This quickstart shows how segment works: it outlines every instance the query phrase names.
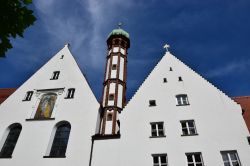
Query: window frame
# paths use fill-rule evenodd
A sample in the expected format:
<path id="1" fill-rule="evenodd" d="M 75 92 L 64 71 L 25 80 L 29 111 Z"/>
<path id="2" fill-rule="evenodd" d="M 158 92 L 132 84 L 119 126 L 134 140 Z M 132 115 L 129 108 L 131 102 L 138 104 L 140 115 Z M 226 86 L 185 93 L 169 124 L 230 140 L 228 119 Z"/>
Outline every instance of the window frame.
<path id="1" fill-rule="evenodd" d="M 67 150 L 70 137 L 71 129 L 72 129 L 71 124 L 67 121 L 61 121 L 57 123 L 54 127 L 52 131 L 52 132 L 49 142 L 48 148 L 47 148 L 45 156 L 42 157 L 44 158 L 66 158 L 66 154 Z M 57 132 L 57 131 L 59 127 L 63 126 L 64 125 L 68 125 L 69 129 L 67 139 L 66 145 L 64 145 L 65 147 L 64 151 L 64 155 L 51 155 L 53 146 L 57 135 L 56 136 Z"/>
<path id="2" fill-rule="evenodd" d="M 66 99 L 73 99 L 75 94 L 75 88 L 70 88 L 67 90 L 67 94 L 65 98 Z"/>
<path id="3" fill-rule="evenodd" d="M 150 122 L 151 131 L 151 135 L 150 138 L 153 138 L 166 137 L 164 123 L 165 122 L 161 121 L 159 122 Z M 162 125 L 162 129 L 159 129 L 159 125 Z M 154 130 L 153 125 L 155 125 L 155 129 Z M 153 134 L 155 131 L 156 135 Z M 163 134 L 160 134 L 161 131 Z"/>
<path id="4" fill-rule="evenodd" d="M 164 153 L 160 154 L 153 154 L 151 155 L 153 160 L 153 166 L 168 166 L 168 160 L 167 153 Z M 162 158 L 160 157 L 165 157 L 165 161 L 167 162 L 163 163 L 162 162 Z M 155 159 L 156 157 L 158 162 L 156 163 L 155 164 Z"/>
<path id="5" fill-rule="evenodd" d="M 153 107 L 156 106 L 156 100 L 149 100 L 149 107 Z"/>
<path id="6" fill-rule="evenodd" d="M 180 136 L 191 136 L 198 135 L 197 129 L 196 128 L 195 121 L 193 120 L 181 120 L 180 123 L 182 131 L 182 135 Z M 186 135 L 184 131 L 184 130 L 186 129 L 187 133 Z M 194 133 L 191 133 L 192 130 L 190 129 L 193 129 Z M 190 124 L 191 122 L 193 126 L 190 126 Z M 183 127 L 183 124 L 185 124 L 185 127 Z"/>
<path id="7" fill-rule="evenodd" d="M 231 150 L 229 151 L 221 151 L 222 160 L 225 166 L 225 161 L 223 157 L 223 154 L 227 154 L 226 155 L 229 160 L 226 161 L 228 165 L 229 162 L 230 166 L 233 166 L 233 162 L 236 162 L 240 165 L 238 166 L 242 166 L 242 165 L 239 158 L 238 154 L 236 150 Z M 236 160 L 232 160 L 231 158 L 231 154 L 234 154 L 236 158 Z"/>
<path id="8" fill-rule="evenodd" d="M 188 152 L 190 153 L 186 153 L 187 163 L 187 165 L 192 164 L 193 166 L 197 166 L 198 163 L 199 165 L 202 164 L 201 166 L 204 166 L 204 161 L 202 155 L 202 153 L 200 152 Z M 199 155 L 200 159 L 200 163 L 199 161 L 196 161 L 196 159 L 195 155 Z M 189 162 L 188 160 L 188 156 L 190 156 L 190 154 L 192 158 L 192 162 Z"/>
<path id="9" fill-rule="evenodd" d="M 60 71 L 54 71 L 50 80 L 58 80 L 59 79 Z"/>
<path id="10" fill-rule="evenodd" d="M 27 91 L 25 96 L 23 100 L 21 101 L 31 101 L 32 97 L 34 93 L 33 91 Z"/>
<path id="11" fill-rule="evenodd" d="M 176 106 L 185 106 L 190 105 L 188 98 L 188 95 L 186 94 L 179 94 L 175 96 L 176 98 Z"/>
<path id="12" fill-rule="evenodd" d="M 2 138 L 0 150 L 0 158 L 12 158 L 13 153 L 16 147 L 16 145 L 20 136 L 22 129 L 22 125 L 19 123 L 13 123 L 15 124 L 11 124 L 7 129 L 4 134 Z M 14 145 L 12 144 L 14 143 L 9 141 L 13 141 L 13 132 L 12 130 L 16 129 L 14 128 L 18 128 L 20 130 L 18 134 L 17 133 L 14 133 L 18 135 L 16 136 L 15 140 Z M 7 148 L 12 148 L 11 151 L 12 152 L 9 152 L 9 154 L 2 154 L 4 153 L 3 151 L 5 151 L 5 152 L 6 153 L 6 150 L 8 151 L 10 149 L 6 149 Z M 9 137 L 11 137 L 10 133 L 11 135 L 12 133 L 12 138 Z"/>

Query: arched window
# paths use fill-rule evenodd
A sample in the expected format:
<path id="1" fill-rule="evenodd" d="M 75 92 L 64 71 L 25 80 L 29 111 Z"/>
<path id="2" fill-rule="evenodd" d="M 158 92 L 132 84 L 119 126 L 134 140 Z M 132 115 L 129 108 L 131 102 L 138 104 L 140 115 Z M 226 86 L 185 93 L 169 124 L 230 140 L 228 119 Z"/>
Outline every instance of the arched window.
<path id="1" fill-rule="evenodd" d="M 17 123 L 10 125 L 8 128 L 7 132 L 5 136 L 6 138 L 4 143 L 1 149 L 0 156 L 2 158 L 11 158 L 16 144 L 19 137 L 20 133 L 22 129 L 22 128 L 21 124 Z"/>
<path id="2" fill-rule="evenodd" d="M 37 119 L 43 119 L 50 118 L 56 101 L 57 97 L 58 96 L 54 93 L 47 93 L 42 96 L 38 107 L 34 118 Z"/>
<path id="3" fill-rule="evenodd" d="M 60 122 L 56 128 L 55 136 L 54 137 L 50 152 L 49 156 L 52 157 L 65 157 L 65 155 L 67 147 L 69 136 L 71 128 L 71 125 L 67 122 Z"/>

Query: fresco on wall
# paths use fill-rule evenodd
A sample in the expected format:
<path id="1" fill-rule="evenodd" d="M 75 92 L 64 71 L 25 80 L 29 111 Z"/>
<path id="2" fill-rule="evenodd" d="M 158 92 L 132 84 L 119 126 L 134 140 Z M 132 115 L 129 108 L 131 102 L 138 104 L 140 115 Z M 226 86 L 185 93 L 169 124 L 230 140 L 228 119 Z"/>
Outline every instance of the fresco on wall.
<path id="1" fill-rule="evenodd" d="M 35 118 L 39 119 L 42 118 L 50 118 L 55 104 L 56 98 L 57 100 L 57 95 L 53 93 L 48 93 L 50 94 L 46 94 L 42 95 L 38 108 L 35 115 Z"/>

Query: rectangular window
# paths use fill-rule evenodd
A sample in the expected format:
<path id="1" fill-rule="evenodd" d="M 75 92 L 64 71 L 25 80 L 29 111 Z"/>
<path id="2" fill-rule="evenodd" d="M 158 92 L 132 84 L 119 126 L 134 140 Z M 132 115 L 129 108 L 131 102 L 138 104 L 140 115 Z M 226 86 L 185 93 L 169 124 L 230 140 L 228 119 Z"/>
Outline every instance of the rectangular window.
<path id="1" fill-rule="evenodd" d="M 194 120 L 187 120 L 179 122 L 181 123 L 182 130 L 182 134 L 183 136 L 192 135 L 197 135 L 197 130 L 196 132 L 195 124 Z"/>
<path id="2" fill-rule="evenodd" d="M 197 153 L 186 153 L 187 160 L 188 164 L 188 166 L 204 166 L 204 165 L 201 153 L 199 152 L 195 152 Z"/>
<path id="3" fill-rule="evenodd" d="M 52 76 L 51 79 L 52 80 L 57 80 L 59 77 L 60 71 L 54 71 Z"/>
<path id="4" fill-rule="evenodd" d="M 156 101 L 154 100 L 149 100 L 149 106 L 156 106 Z"/>
<path id="5" fill-rule="evenodd" d="M 178 77 L 178 81 L 183 81 L 182 78 L 183 77 Z"/>
<path id="6" fill-rule="evenodd" d="M 162 122 L 154 122 L 150 123 L 151 125 L 151 137 L 164 137 L 165 136 L 164 129 L 164 123 Z"/>
<path id="7" fill-rule="evenodd" d="M 109 94 L 109 100 L 112 100 L 110 101 L 114 100 L 114 96 L 116 96 L 112 93 L 113 94 Z"/>
<path id="8" fill-rule="evenodd" d="M 33 93 L 33 91 L 28 91 L 26 94 L 25 99 L 24 97 L 23 101 L 30 101 L 32 97 Z"/>
<path id="9" fill-rule="evenodd" d="M 167 78 L 163 78 L 163 82 L 166 83 L 167 82 Z"/>
<path id="10" fill-rule="evenodd" d="M 112 65 L 112 70 L 116 70 L 117 69 L 117 65 L 115 64 Z"/>
<path id="11" fill-rule="evenodd" d="M 75 88 L 72 88 L 68 89 L 68 90 L 67 94 L 66 99 L 69 99 L 74 98 Z"/>
<path id="12" fill-rule="evenodd" d="M 188 98 L 186 94 L 179 94 L 181 95 L 176 95 L 177 106 L 180 106 L 189 105 L 189 103 Z"/>
<path id="13" fill-rule="evenodd" d="M 167 154 L 152 154 L 153 160 L 153 166 L 168 166 Z"/>
<path id="14" fill-rule="evenodd" d="M 224 166 L 241 166 L 241 164 L 238 156 L 237 151 L 222 151 L 221 153 L 224 164 Z"/>
<path id="15" fill-rule="evenodd" d="M 250 146 L 250 136 L 247 137 L 248 143 Z"/>

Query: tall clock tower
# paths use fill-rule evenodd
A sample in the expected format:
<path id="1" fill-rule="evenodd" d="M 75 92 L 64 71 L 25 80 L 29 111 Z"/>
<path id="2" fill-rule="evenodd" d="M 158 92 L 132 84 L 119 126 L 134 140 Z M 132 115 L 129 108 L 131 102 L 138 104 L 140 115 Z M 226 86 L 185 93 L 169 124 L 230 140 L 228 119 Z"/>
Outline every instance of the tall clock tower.
<path id="1" fill-rule="evenodd" d="M 126 102 L 126 92 L 127 58 L 127 53 L 130 46 L 130 42 L 129 35 L 127 32 L 120 28 L 120 24 L 118 29 L 114 29 L 109 35 L 107 41 L 107 45 L 108 47 L 107 52 L 107 56 L 106 67 L 103 86 L 103 93 L 101 105 L 102 107 L 101 120 L 100 135 L 119 135 L 119 115 L 124 107 Z"/>

